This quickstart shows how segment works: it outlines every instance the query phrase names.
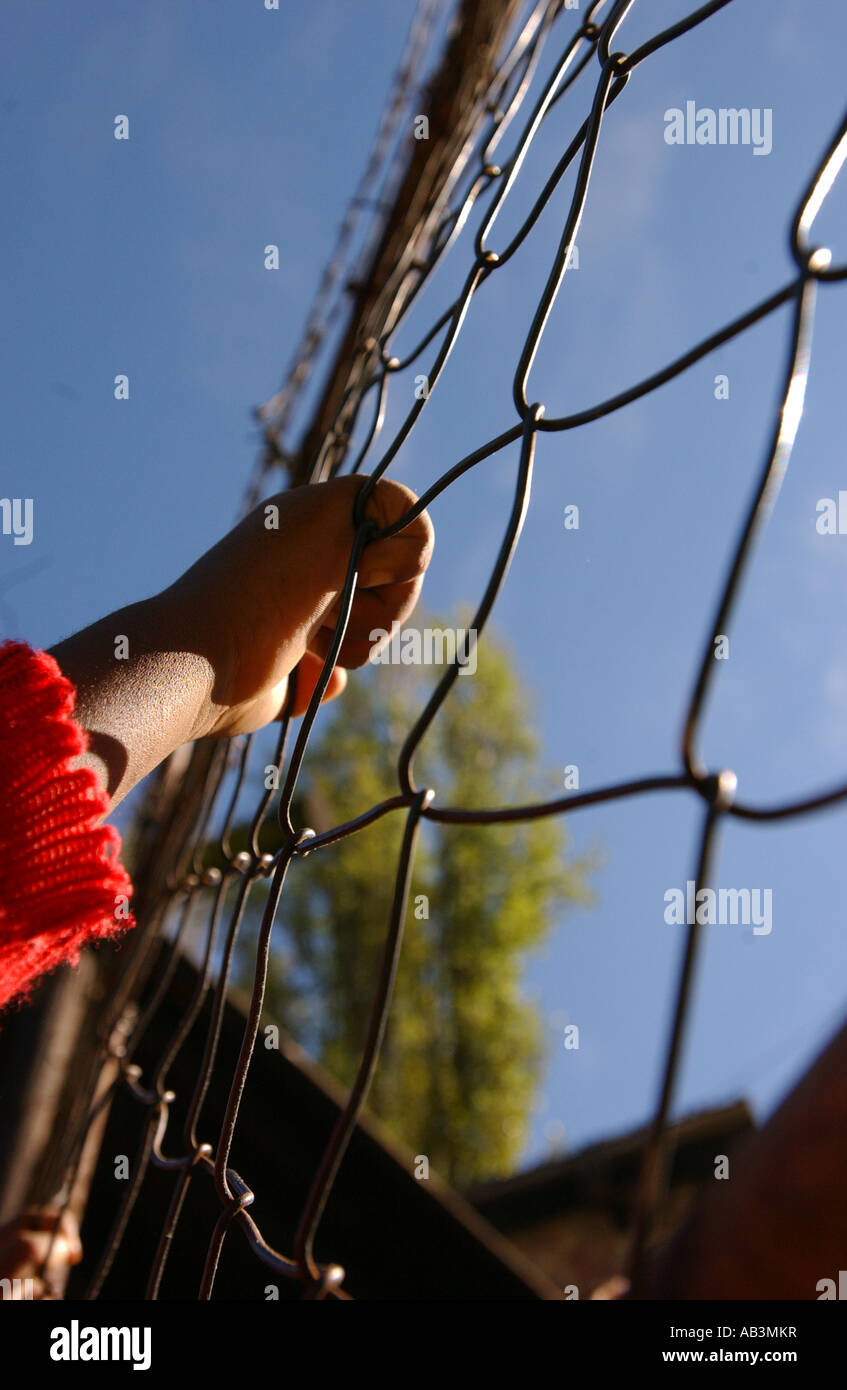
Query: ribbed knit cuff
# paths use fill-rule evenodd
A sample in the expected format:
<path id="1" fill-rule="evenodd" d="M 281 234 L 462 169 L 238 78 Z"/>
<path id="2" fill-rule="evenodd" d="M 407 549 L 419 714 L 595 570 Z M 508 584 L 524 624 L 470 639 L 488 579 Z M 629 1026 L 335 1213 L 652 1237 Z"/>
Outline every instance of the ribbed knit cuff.
<path id="1" fill-rule="evenodd" d="M 81 948 L 91 941 L 113 936 L 135 925 L 127 906 L 133 891 L 129 877 L 118 859 L 122 840 L 114 827 L 95 824 L 110 811 L 110 801 L 91 768 L 71 769 L 71 762 L 88 747 L 88 736 L 72 717 L 77 693 L 52 656 L 18 641 L 0 643 L 0 1009 L 12 999 L 24 998 L 39 977 L 62 963 L 76 964 Z"/>

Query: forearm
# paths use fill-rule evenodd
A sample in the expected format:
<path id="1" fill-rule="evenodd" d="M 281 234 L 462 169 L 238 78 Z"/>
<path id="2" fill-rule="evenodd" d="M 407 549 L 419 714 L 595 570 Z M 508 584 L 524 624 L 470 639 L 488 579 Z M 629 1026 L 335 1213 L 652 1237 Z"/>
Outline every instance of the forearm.
<path id="1" fill-rule="evenodd" d="M 141 780 L 177 747 L 207 732 L 212 704 L 215 668 L 193 625 L 175 620 L 175 607 L 164 594 L 133 604 L 108 616 L 50 649 L 62 672 L 77 688 L 75 719 L 90 735 L 90 749 L 78 762 L 93 768 L 115 805 Z"/>
<path id="2" fill-rule="evenodd" d="M 317 683 L 333 634 L 332 606 L 344 585 L 353 539 L 353 503 L 366 478 L 358 475 L 282 492 L 260 505 L 161 594 L 114 613 L 51 649 L 51 654 L 77 690 L 76 719 L 90 735 L 91 746 L 83 761 L 93 768 L 114 804 L 180 744 L 206 735 L 223 737 L 254 731 L 279 718 L 289 696 L 289 676 L 297 671 L 293 715 L 302 714 Z M 368 564 L 353 603 L 337 665 L 344 668 L 364 665 L 372 651 L 371 630 L 391 630 L 414 606 L 432 549 L 433 529 L 425 511 L 395 535 L 371 541 L 364 552 Z M 390 528 L 417 499 L 402 485 L 382 478 L 367 503 L 366 516 L 380 528 Z M 344 671 L 334 671 L 323 695 L 330 699 L 344 688 Z"/>

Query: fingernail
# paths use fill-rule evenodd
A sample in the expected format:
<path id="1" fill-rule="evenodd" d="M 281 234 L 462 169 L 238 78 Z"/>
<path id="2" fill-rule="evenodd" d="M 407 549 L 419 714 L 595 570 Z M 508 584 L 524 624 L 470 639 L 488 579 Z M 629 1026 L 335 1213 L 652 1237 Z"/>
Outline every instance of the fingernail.
<path id="1" fill-rule="evenodd" d="M 368 576 L 362 583 L 363 588 L 379 587 L 390 584 L 394 582 L 394 575 L 387 571 L 376 571 Z"/>

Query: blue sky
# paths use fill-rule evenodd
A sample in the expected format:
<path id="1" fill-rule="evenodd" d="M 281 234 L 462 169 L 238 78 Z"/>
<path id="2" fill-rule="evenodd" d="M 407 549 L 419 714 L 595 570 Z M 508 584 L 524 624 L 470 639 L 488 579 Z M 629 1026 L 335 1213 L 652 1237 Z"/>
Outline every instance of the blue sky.
<path id="1" fill-rule="evenodd" d="M 232 524 L 256 450 L 250 409 L 276 390 L 367 153 L 414 8 L 412 0 L 229 6 L 155 0 L 71 8 L 54 1 L 4 12 L 0 24 L 6 63 L 0 109 L 4 154 L 5 445 L 0 494 L 34 498 L 35 537 L 25 548 L 0 535 L 0 619 L 5 633 L 42 646 L 168 583 Z M 772 426 L 788 343 L 789 311 L 784 308 L 659 391 L 597 424 L 540 439 L 530 516 L 494 618 L 534 696 L 546 770 L 579 764 L 581 789 L 675 768 L 682 717 L 723 576 Z M 532 371 L 532 393 L 552 416 L 598 402 L 659 368 L 791 278 L 787 238 L 793 207 L 841 118 L 847 11 L 835 0 L 818 3 L 814 27 L 794 0 L 739 0 L 643 64 L 607 117 L 579 239 L 580 268 L 568 274 Z M 820 291 L 805 415 L 780 501 L 746 581 L 703 731 L 708 765 L 733 768 L 750 803 L 800 796 L 844 778 L 847 770 L 847 537 L 817 535 L 816 502 L 846 488 L 844 285 Z M 643 1121 L 653 1103 L 682 935 L 663 921 L 664 893 L 692 875 L 701 808 L 691 796 L 664 794 L 582 811 L 568 821 L 573 849 L 600 853 L 596 907 L 561 922 L 527 977 L 546 1014 L 551 1057 L 526 1160 L 542 1157 L 557 1139 L 576 1146 Z M 763 937 L 733 926 L 708 929 L 676 1112 L 748 1095 L 763 1116 L 844 1014 L 845 922 L 843 891 L 847 806 L 800 820 L 766 827 L 728 822 L 721 837 L 716 884 L 773 889 L 773 932 Z M 559 237 L 574 180 L 564 180 L 523 248 L 476 296 L 460 344 L 391 474 L 421 491 L 464 454 L 515 422 L 510 380 Z M 514 446 L 475 468 L 433 505 L 438 542 L 426 599 L 437 612 L 481 595 L 506 518 L 518 455 Z M 686 104 L 772 109 L 774 148 L 667 146 L 663 113 Z M 505 246 L 588 107 L 594 66 L 547 120 L 489 242 Z M 469 262 L 460 242 L 396 337 L 401 357 L 449 301 Z M 615 44 L 625 51 L 690 10 L 689 3 L 636 4 Z M 843 178 L 821 215 L 814 235 L 845 259 Z M 384 442 L 410 405 L 411 377 L 394 381 Z M 580 1051 L 563 1050 L 564 1022 L 580 1025 Z M 115 114 L 130 115 L 130 141 L 112 139 Z M 117 372 L 130 375 L 130 401 L 112 399 Z M 281 269 L 265 271 L 262 249 L 279 243 Z M 564 531 L 563 508 L 580 506 L 580 531 Z M 714 399 L 715 374 L 729 376 L 729 400 Z"/>

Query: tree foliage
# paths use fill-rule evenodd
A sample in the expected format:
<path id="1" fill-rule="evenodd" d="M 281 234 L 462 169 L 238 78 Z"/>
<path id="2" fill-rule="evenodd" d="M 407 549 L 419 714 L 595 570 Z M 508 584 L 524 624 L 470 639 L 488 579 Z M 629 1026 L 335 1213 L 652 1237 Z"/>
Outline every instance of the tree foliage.
<path id="1" fill-rule="evenodd" d="M 587 864 L 567 862 L 562 822 L 553 819 L 483 827 L 423 824 L 417 852 L 393 1006 L 369 1107 L 415 1153 L 426 1154 L 435 1169 L 456 1183 L 511 1171 L 525 1139 L 543 1059 L 539 1019 L 522 986 L 527 952 L 543 943 L 553 919 L 571 902 L 588 900 Z M 268 982 L 266 1012 L 345 1084 L 351 1083 L 361 1053 L 389 916 L 404 813 L 392 812 L 365 829 L 292 864 L 281 903 Z M 503 806 L 555 794 L 549 778 L 539 777 L 529 698 L 515 674 L 508 651 L 487 635 L 478 648 L 478 670 L 460 675 L 415 758 L 415 784 L 434 788 L 437 804 L 475 808 Z M 441 670 L 392 664 L 354 674 L 343 697 L 323 711 L 308 750 L 294 822 L 320 831 L 354 817 L 396 791 L 396 753 Z M 249 983 L 247 955 L 239 957 L 242 983 Z M 261 849 L 274 849 L 273 835 L 264 835 Z"/>

